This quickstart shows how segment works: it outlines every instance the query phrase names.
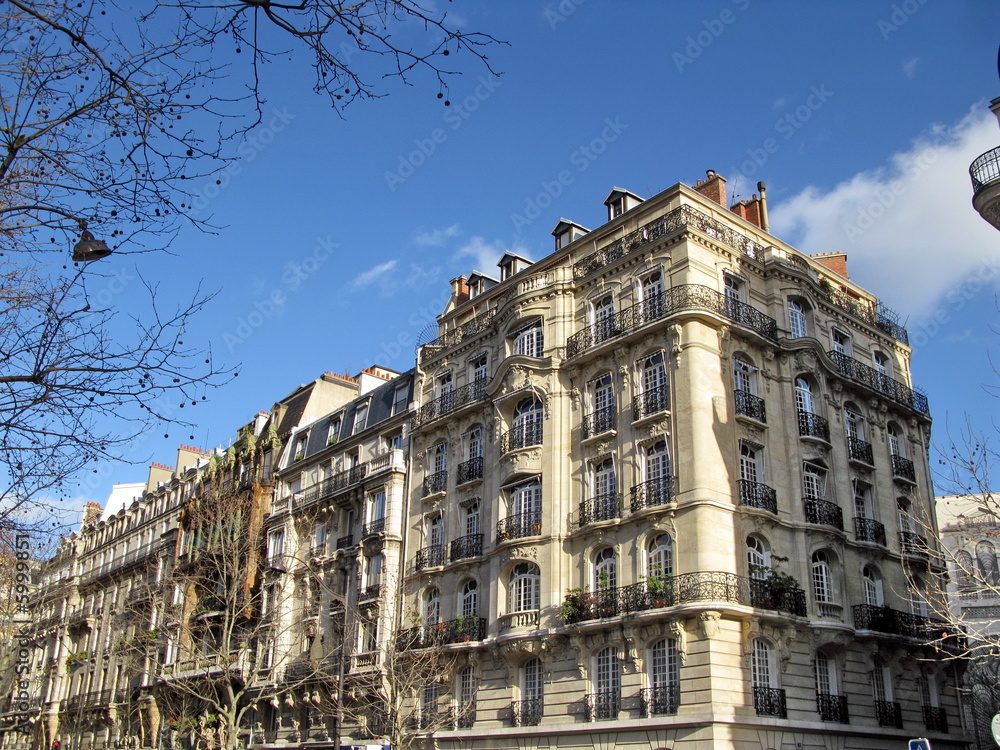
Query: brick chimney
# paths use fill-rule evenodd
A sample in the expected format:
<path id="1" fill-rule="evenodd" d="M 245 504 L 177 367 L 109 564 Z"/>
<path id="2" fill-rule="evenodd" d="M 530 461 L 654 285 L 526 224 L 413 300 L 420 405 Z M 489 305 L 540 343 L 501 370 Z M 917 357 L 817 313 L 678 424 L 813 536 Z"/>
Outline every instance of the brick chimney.
<path id="1" fill-rule="evenodd" d="M 464 274 L 451 280 L 453 302 L 455 306 L 462 304 L 470 298 L 470 289 L 468 279 Z"/>
<path id="2" fill-rule="evenodd" d="M 847 254 L 843 252 L 831 252 L 829 253 L 811 254 L 809 257 L 815 260 L 823 266 L 849 280 L 847 265 Z"/>
<path id="3" fill-rule="evenodd" d="M 726 180 L 722 176 L 717 174 L 714 170 L 707 170 L 706 174 L 707 176 L 706 180 L 698 180 L 694 189 L 706 197 L 725 207 L 726 205 Z"/>
<path id="4" fill-rule="evenodd" d="M 731 211 L 745 220 L 759 227 L 763 228 L 762 217 L 762 201 L 755 193 L 751 199 L 738 202 L 731 207 Z"/>
<path id="5" fill-rule="evenodd" d="M 86 502 L 83 512 L 82 525 L 87 526 L 94 524 L 99 520 L 102 513 L 102 508 L 100 504 L 93 502 Z"/>

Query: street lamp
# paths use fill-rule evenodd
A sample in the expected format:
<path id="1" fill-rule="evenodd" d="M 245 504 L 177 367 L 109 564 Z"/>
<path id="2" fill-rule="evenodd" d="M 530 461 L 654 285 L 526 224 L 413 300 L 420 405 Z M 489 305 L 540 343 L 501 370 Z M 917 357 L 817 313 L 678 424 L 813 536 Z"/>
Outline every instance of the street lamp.
<path id="1" fill-rule="evenodd" d="M 83 227 L 80 241 L 74 246 L 72 259 L 77 262 L 87 262 L 100 259 L 110 255 L 112 251 L 103 240 L 96 239 L 90 231 Z"/>

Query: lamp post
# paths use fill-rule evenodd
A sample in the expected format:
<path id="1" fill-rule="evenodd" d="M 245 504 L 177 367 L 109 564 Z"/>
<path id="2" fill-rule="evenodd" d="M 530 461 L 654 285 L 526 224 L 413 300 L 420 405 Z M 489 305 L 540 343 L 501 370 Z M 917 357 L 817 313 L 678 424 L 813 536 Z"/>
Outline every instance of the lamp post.
<path id="1" fill-rule="evenodd" d="M 85 222 L 81 222 L 82 236 L 73 249 L 72 259 L 77 262 L 87 262 L 100 259 L 110 255 L 112 251 L 103 240 L 95 239 L 94 235 L 87 229 Z"/>

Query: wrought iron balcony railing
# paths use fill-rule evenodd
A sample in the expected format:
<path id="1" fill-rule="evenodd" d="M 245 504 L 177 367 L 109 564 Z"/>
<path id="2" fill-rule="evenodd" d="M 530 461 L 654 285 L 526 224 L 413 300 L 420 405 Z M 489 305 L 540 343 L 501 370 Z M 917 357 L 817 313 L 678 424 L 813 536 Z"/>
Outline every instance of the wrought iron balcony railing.
<path id="1" fill-rule="evenodd" d="M 970 166 L 969 170 L 975 194 L 985 187 L 1000 180 L 1000 146 L 977 157 Z"/>
<path id="2" fill-rule="evenodd" d="M 542 534 L 541 511 L 511 515 L 497 523 L 497 543 L 520 538 Z"/>
<path id="3" fill-rule="evenodd" d="M 646 508 L 654 507 L 667 504 L 673 501 L 673 495 L 676 483 L 676 477 L 670 476 L 665 476 L 655 479 L 648 480 L 631 488 L 631 503 L 630 508 L 632 513 L 636 513 Z"/>
<path id="4" fill-rule="evenodd" d="M 302 492 L 296 493 L 293 497 L 292 505 L 297 509 L 301 509 L 322 501 L 360 482 L 367 476 L 369 469 L 369 463 L 365 462 L 340 472 L 305 488 Z"/>
<path id="5" fill-rule="evenodd" d="M 353 535 L 348 535 L 340 537 L 336 541 L 336 550 L 348 549 L 354 546 L 354 540 Z"/>
<path id="6" fill-rule="evenodd" d="M 893 727 L 902 730 L 903 726 L 900 703 L 889 701 L 875 700 L 874 704 L 878 725 L 884 727 Z"/>
<path id="7" fill-rule="evenodd" d="M 926 538 L 912 531 L 905 530 L 899 532 L 899 536 L 900 548 L 904 553 L 920 555 L 927 555 L 929 551 Z"/>
<path id="8" fill-rule="evenodd" d="M 808 437 L 817 438 L 829 442 L 830 440 L 829 422 L 824 418 L 814 413 L 799 410 L 797 413 L 798 421 L 799 435 L 803 437 Z"/>
<path id="9" fill-rule="evenodd" d="M 487 631 L 485 618 L 473 616 L 468 616 L 430 625 L 419 626 L 399 631 L 396 637 L 396 648 L 402 651 L 463 642 L 480 641 L 484 639 Z"/>
<path id="10" fill-rule="evenodd" d="M 445 491 L 447 484 L 447 471 L 437 471 L 424 478 L 423 485 L 423 496 L 426 496 Z"/>
<path id="11" fill-rule="evenodd" d="M 512 726 L 537 726 L 542 718 L 544 708 L 542 699 L 529 699 L 531 700 L 513 701 L 510 706 Z"/>
<path id="12" fill-rule="evenodd" d="M 859 438 L 848 435 L 847 439 L 848 455 L 850 460 L 859 462 L 870 466 L 874 466 L 873 454 L 872 447 L 870 443 Z"/>
<path id="13" fill-rule="evenodd" d="M 912 482 L 916 481 L 914 462 L 902 456 L 892 453 L 891 458 L 892 473 L 894 477 L 903 479 Z"/>
<path id="14" fill-rule="evenodd" d="M 642 715 L 647 718 L 660 715 L 676 715 L 680 700 L 680 684 L 669 684 L 640 690 L 639 697 Z"/>
<path id="15" fill-rule="evenodd" d="M 429 567 L 437 567 L 443 565 L 445 560 L 445 546 L 440 544 L 428 546 L 417 551 L 415 559 L 415 570 L 419 571 Z"/>
<path id="16" fill-rule="evenodd" d="M 665 384 L 646 391 L 633 398 L 633 419 L 637 420 L 669 409 L 669 387 Z"/>
<path id="17" fill-rule="evenodd" d="M 616 429 L 616 406 L 608 406 L 595 411 L 585 417 L 583 424 L 583 436 L 585 439 L 601 433 Z"/>
<path id="18" fill-rule="evenodd" d="M 459 464 L 457 468 L 456 484 L 462 484 L 483 478 L 483 457 L 476 457 Z"/>
<path id="19" fill-rule="evenodd" d="M 480 533 L 463 536 L 452 541 L 450 545 L 450 560 L 453 562 L 458 560 L 481 556 L 482 553 L 483 543 L 483 535 Z"/>
<path id="20" fill-rule="evenodd" d="M 777 514 L 776 490 L 764 484 L 740 479 L 738 482 L 740 505 L 761 509 L 772 513 Z"/>
<path id="21" fill-rule="evenodd" d="M 763 247 L 749 238 L 726 225 L 713 219 L 703 212 L 688 206 L 681 206 L 642 226 L 594 253 L 583 258 L 574 265 L 574 280 L 579 279 L 635 251 L 660 238 L 687 227 L 693 227 L 721 241 L 745 255 L 758 260 L 763 260 Z"/>
<path id="22" fill-rule="evenodd" d="M 386 518 L 379 518 L 371 521 L 363 526 L 362 531 L 362 536 L 367 537 L 384 533 L 386 524 Z"/>
<path id="23" fill-rule="evenodd" d="M 620 493 L 609 493 L 585 500 L 580 505 L 578 526 L 582 527 L 594 522 L 618 519 L 622 514 L 622 501 Z"/>
<path id="24" fill-rule="evenodd" d="M 560 613 L 567 624 L 614 616 L 657 608 L 697 602 L 722 602 L 782 611 L 798 616 L 805 616 L 805 592 L 798 588 L 778 587 L 768 580 L 753 580 L 730 573 L 718 571 L 709 571 L 651 578 L 646 581 L 621 587 L 603 589 L 599 591 L 567 594 Z"/>
<path id="25" fill-rule="evenodd" d="M 908 333 L 899 322 L 899 314 L 888 307 L 880 300 L 873 301 L 853 296 L 828 286 L 823 296 L 825 300 L 831 304 L 891 336 L 902 343 L 909 344 Z"/>
<path id="26" fill-rule="evenodd" d="M 734 391 L 735 401 L 735 410 L 737 415 L 743 415 L 760 422 L 766 423 L 766 412 L 764 399 L 744 390 L 738 389 Z"/>
<path id="27" fill-rule="evenodd" d="M 516 426 L 501 436 L 500 444 L 502 453 L 507 453 L 514 450 L 532 446 L 541 445 L 543 436 L 543 425 L 541 421 Z"/>
<path id="28" fill-rule="evenodd" d="M 805 507 L 805 516 L 808 523 L 830 526 L 839 530 L 843 530 L 843 516 L 842 509 L 836 504 L 820 498 L 807 498 L 804 503 Z"/>
<path id="29" fill-rule="evenodd" d="M 443 333 L 437 338 L 425 344 L 421 354 L 425 351 L 430 355 L 435 354 L 445 349 L 456 345 L 488 329 L 493 321 L 495 310 L 491 309 L 452 329 Z"/>
<path id="30" fill-rule="evenodd" d="M 359 601 L 368 601 L 379 598 L 382 594 L 382 584 L 373 584 L 362 588 L 359 592 Z"/>
<path id="31" fill-rule="evenodd" d="M 785 692 L 783 689 L 755 685 L 753 688 L 753 700 L 756 713 L 761 716 L 772 716 L 782 718 L 787 718 L 787 714 Z"/>
<path id="32" fill-rule="evenodd" d="M 837 366 L 840 374 L 920 414 L 929 414 L 929 408 L 927 397 L 922 393 L 911 388 L 868 365 L 839 352 L 831 351 L 827 352 Z"/>
<path id="33" fill-rule="evenodd" d="M 414 429 L 419 428 L 464 406 L 484 400 L 486 380 L 480 379 L 444 394 L 419 408 L 414 417 Z"/>
<path id="34" fill-rule="evenodd" d="M 931 640 L 944 647 L 961 647 L 965 641 L 965 634 L 945 621 L 893 609 L 888 607 L 866 604 L 853 606 L 854 625 L 857 629 L 910 637 L 925 641 Z"/>
<path id="35" fill-rule="evenodd" d="M 845 724 L 849 723 L 848 703 L 846 696 L 817 692 L 817 710 L 822 721 L 829 722 L 835 722 Z"/>
<path id="36" fill-rule="evenodd" d="M 941 707 L 924 704 L 922 708 L 923 719 L 925 727 L 928 731 L 935 731 L 945 733 L 949 732 L 948 728 L 947 715 L 944 709 Z"/>
<path id="37" fill-rule="evenodd" d="M 585 699 L 585 715 L 588 722 L 611 720 L 617 720 L 621 706 L 621 697 L 620 690 L 607 690 L 586 694 Z"/>
<path id="38" fill-rule="evenodd" d="M 883 546 L 887 546 L 885 528 L 883 524 L 873 519 L 865 517 L 854 517 L 855 536 L 858 541 L 871 542 L 879 544 Z"/>
<path id="39" fill-rule="evenodd" d="M 777 340 L 777 324 L 775 320 L 745 303 L 730 299 L 722 293 L 703 285 L 690 284 L 671 287 L 652 298 L 625 308 L 608 319 L 587 327 L 567 338 L 567 357 L 572 357 L 591 348 L 604 341 L 630 332 L 654 320 L 688 310 L 708 311 L 723 316 L 771 340 Z"/>

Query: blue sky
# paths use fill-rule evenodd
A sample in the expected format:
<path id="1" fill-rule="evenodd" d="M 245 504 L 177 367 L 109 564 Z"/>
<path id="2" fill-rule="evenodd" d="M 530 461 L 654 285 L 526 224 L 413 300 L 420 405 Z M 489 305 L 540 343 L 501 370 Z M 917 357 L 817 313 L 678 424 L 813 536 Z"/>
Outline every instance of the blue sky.
<path id="1" fill-rule="evenodd" d="M 171 463 L 179 442 L 210 448 L 225 443 L 253 414 L 324 371 L 353 372 L 374 363 L 402 370 L 412 366 L 416 339 L 442 309 L 450 278 L 477 268 L 490 273 L 505 249 L 539 259 L 552 249 L 550 232 L 561 216 L 594 228 L 604 221 L 603 199 L 616 184 L 647 197 L 679 181 L 692 184 L 712 168 L 727 177 L 732 196 L 748 198 L 759 179 L 767 181 L 773 233 L 808 253 L 848 251 L 851 277 L 883 298 L 905 318 L 914 341 L 913 382 L 928 391 L 938 441 L 971 414 L 975 424 L 988 429 L 997 404 L 981 387 L 997 380 L 987 353 L 1000 354 L 995 297 L 1000 280 L 1000 236 L 973 212 L 967 168 L 974 157 L 1000 143 L 1000 130 L 986 103 L 1000 94 L 996 65 L 1000 3 L 947 0 L 800 2 L 733 0 L 620 3 L 597 0 L 446 4 L 464 29 L 485 31 L 510 43 L 490 56 L 498 78 L 466 61 L 443 106 L 434 83 L 392 88 L 388 98 L 351 105 L 342 120 L 309 91 L 310 71 L 295 61 L 266 69 L 267 117 L 236 152 L 239 159 L 219 186 L 207 182 L 195 207 L 222 227 L 214 236 L 182 228 L 167 255 L 113 256 L 107 267 L 122 280 L 112 291 L 125 312 L 139 291 L 138 274 L 158 282 L 161 301 L 189 298 L 198 284 L 218 294 L 188 339 L 212 346 L 216 359 L 241 368 L 239 377 L 185 414 L 199 423 L 195 430 L 170 427 L 138 443 L 128 457 L 141 465 L 106 465 L 82 479 L 77 498 L 104 501 L 112 483 L 143 480 L 147 460 Z"/>

